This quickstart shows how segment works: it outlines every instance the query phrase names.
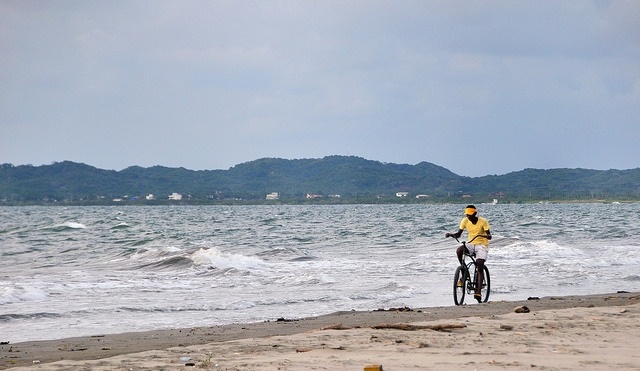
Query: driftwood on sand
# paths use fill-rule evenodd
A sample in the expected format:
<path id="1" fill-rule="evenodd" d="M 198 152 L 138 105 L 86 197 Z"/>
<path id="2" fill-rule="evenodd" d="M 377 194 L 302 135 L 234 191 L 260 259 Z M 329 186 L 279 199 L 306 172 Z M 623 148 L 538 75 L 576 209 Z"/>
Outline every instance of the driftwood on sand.
<path id="1" fill-rule="evenodd" d="M 396 324 L 382 324 L 371 326 L 371 328 L 376 329 L 397 329 L 407 331 L 412 331 L 428 329 L 428 330 L 443 331 L 447 331 L 451 329 L 458 329 L 467 327 L 465 324 L 457 323 L 447 324 L 425 325 L 416 325 L 404 323 L 400 323 Z"/>
<path id="2" fill-rule="evenodd" d="M 416 325 L 404 323 L 399 323 L 395 324 L 380 324 L 371 326 L 371 328 L 376 329 L 396 329 L 405 331 L 428 330 L 443 331 L 447 331 L 452 329 L 456 329 L 465 328 L 467 325 L 458 323 L 448 324 L 424 325 Z M 347 330 L 353 328 L 348 326 L 344 326 L 341 322 L 333 325 L 327 326 L 322 328 L 322 330 Z"/>

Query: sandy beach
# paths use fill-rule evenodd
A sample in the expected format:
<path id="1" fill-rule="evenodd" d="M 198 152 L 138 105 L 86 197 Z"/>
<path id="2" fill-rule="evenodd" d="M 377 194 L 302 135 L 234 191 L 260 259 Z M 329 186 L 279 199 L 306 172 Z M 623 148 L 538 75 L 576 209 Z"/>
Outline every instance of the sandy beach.
<path id="1" fill-rule="evenodd" d="M 237 370 L 396 370 L 505 369 L 566 370 L 577 369 L 640 369 L 640 293 L 622 293 L 594 295 L 530 298 L 520 301 L 501 301 L 455 307 L 411 308 L 388 308 L 363 312 L 349 311 L 302 319 L 277 318 L 267 322 L 101 335 L 45 341 L 0 344 L 0 369 L 25 370 L 165 370 L 188 369 Z"/>

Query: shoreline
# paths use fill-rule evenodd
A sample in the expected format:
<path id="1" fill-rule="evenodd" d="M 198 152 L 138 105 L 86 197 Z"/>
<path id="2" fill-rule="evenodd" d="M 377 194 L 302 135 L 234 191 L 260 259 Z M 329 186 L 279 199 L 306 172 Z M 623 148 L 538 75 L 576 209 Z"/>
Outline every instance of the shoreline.
<path id="1" fill-rule="evenodd" d="M 403 200 L 368 200 L 356 199 L 326 200 L 322 201 L 305 199 L 281 200 L 268 202 L 261 199 L 259 200 L 227 200 L 215 202 L 189 202 L 185 201 L 147 202 L 142 201 L 130 202 L 72 202 L 56 203 L 34 202 L 1 202 L 0 206 L 7 207 L 28 207 L 32 206 L 53 207 L 109 207 L 116 206 L 139 207 L 178 206 L 268 206 L 335 206 L 358 205 L 467 205 L 472 200 L 431 200 L 427 201 Z M 631 204 L 640 203 L 640 198 L 624 197 L 619 198 L 591 199 L 517 199 L 504 201 L 494 204 L 488 199 L 476 199 L 475 203 L 481 205 L 524 205 L 547 204 Z"/>
<path id="2" fill-rule="evenodd" d="M 362 339 L 380 331 L 388 335 L 390 330 L 371 329 L 379 325 L 415 324 L 434 323 L 447 326 L 453 324 L 465 324 L 466 328 L 460 331 L 470 331 L 470 323 L 495 323 L 496 318 L 508 318 L 515 315 L 516 324 L 504 326 L 525 326 L 518 323 L 517 318 L 537 320 L 558 311 L 578 312 L 583 311 L 610 311 L 634 314 L 640 309 L 640 292 L 619 292 L 619 293 L 576 296 L 552 296 L 516 301 L 501 301 L 460 306 L 413 308 L 394 308 L 382 310 L 338 312 L 319 316 L 297 319 L 275 319 L 267 322 L 198 327 L 88 336 L 72 338 L 4 344 L 0 345 L 0 369 L 16 368 L 54 370 L 78 366 L 77 362 L 92 363 L 91 369 L 109 369 L 114 365 L 109 362 L 126 363 L 126 359 L 135 359 L 143 365 L 138 364 L 132 369 L 165 369 L 171 367 L 197 366 L 215 369 L 217 362 L 223 363 L 214 350 L 206 359 L 206 352 L 196 356 L 196 348 L 235 346 L 244 349 L 235 343 L 255 346 L 265 341 L 273 343 L 295 341 L 301 344 L 289 357 L 313 360 L 315 356 L 321 356 L 323 352 L 308 351 L 303 349 L 318 350 L 318 345 L 304 345 L 316 336 L 328 332 L 347 345 L 351 343 L 343 336 L 350 332 L 353 339 Z M 638 345 L 640 341 L 640 333 L 630 323 L 631 339 L 628 335 L 620 341 Z M 232 352 L 239 357 L 249 352 L 254 356 L 244 355 L 245 369 L 253 369 L 247 358 L 254 358 L 259 362 L 254 349 Z M 403 331 L 396 327 L 396 331 L 424 337 L 425 331 Z M 514 308 L 524 306 L 529 309 L 529 313 L 514 313 Z M 272 352 L 274 357 L 285 348 L 274 344 Z M 358 343 L 342 346 L 338 351 L 357 347 Z M 282 369 L 297 369 L 295 364 L 281 365 Z M 324 341 L 329 344 L 334 337 L 323 334 Z M 390 359 L 384 370 L 393 370 L 393 364 Z M 503 334 L 516 334 L 512 331 L 502 331 L 498 338 Z M 363 356 L 367 355 L 366 348 L 357 353 Z M 468 347 L 455 352 L 474 351 Z M 640 357 L 637 362 L 631 366 L 640 368 Z M 429 332 L 442 335 L 438 330 Z M 535 327 L 528 330 L 535 333 Z M 628 357 L 635 357 L 634 352 Z M 369 344 L 374 347 L 380 344 Z M 189 355 L 181 357 L 177 354 Z"/>

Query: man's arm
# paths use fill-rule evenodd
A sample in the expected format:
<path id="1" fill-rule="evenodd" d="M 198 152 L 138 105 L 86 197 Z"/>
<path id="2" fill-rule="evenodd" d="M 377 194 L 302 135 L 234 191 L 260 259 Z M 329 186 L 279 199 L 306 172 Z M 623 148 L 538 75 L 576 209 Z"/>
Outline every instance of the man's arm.
<path id="1" fill-rule="evenodd" d="M 447 233 L 446 232 L 445 237 L 453 237 L 457 239 L 462 235 L 463 230 L 461 229 L 460 229 L 455 233 Z"/>

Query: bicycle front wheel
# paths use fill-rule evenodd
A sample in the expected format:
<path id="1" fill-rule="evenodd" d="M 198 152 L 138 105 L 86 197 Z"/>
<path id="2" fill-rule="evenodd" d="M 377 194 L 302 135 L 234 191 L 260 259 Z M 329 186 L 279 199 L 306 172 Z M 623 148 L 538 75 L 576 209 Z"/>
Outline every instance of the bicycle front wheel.
<path id="1" fill-rule="evenodd" d="M 489 271 L 486 265 L 485 265 L 483 270 L 484 272 L 484 278 L 481 289 L 482 301 L 483 302 L 487 302 L 489 298 L 490 294 L 490 286 L 491 281 L 490 278 Z"/>
<path id="2" fill-rule="evenodd" d="M 466 290 L 465 291 L 466 282 L 465 271 L 462 266 L 458 266 L 456 270 L 454 275 L 453 286 L 453 293 L 454 301 L 455 305 L 462 305 L 464 302 Z"/>

